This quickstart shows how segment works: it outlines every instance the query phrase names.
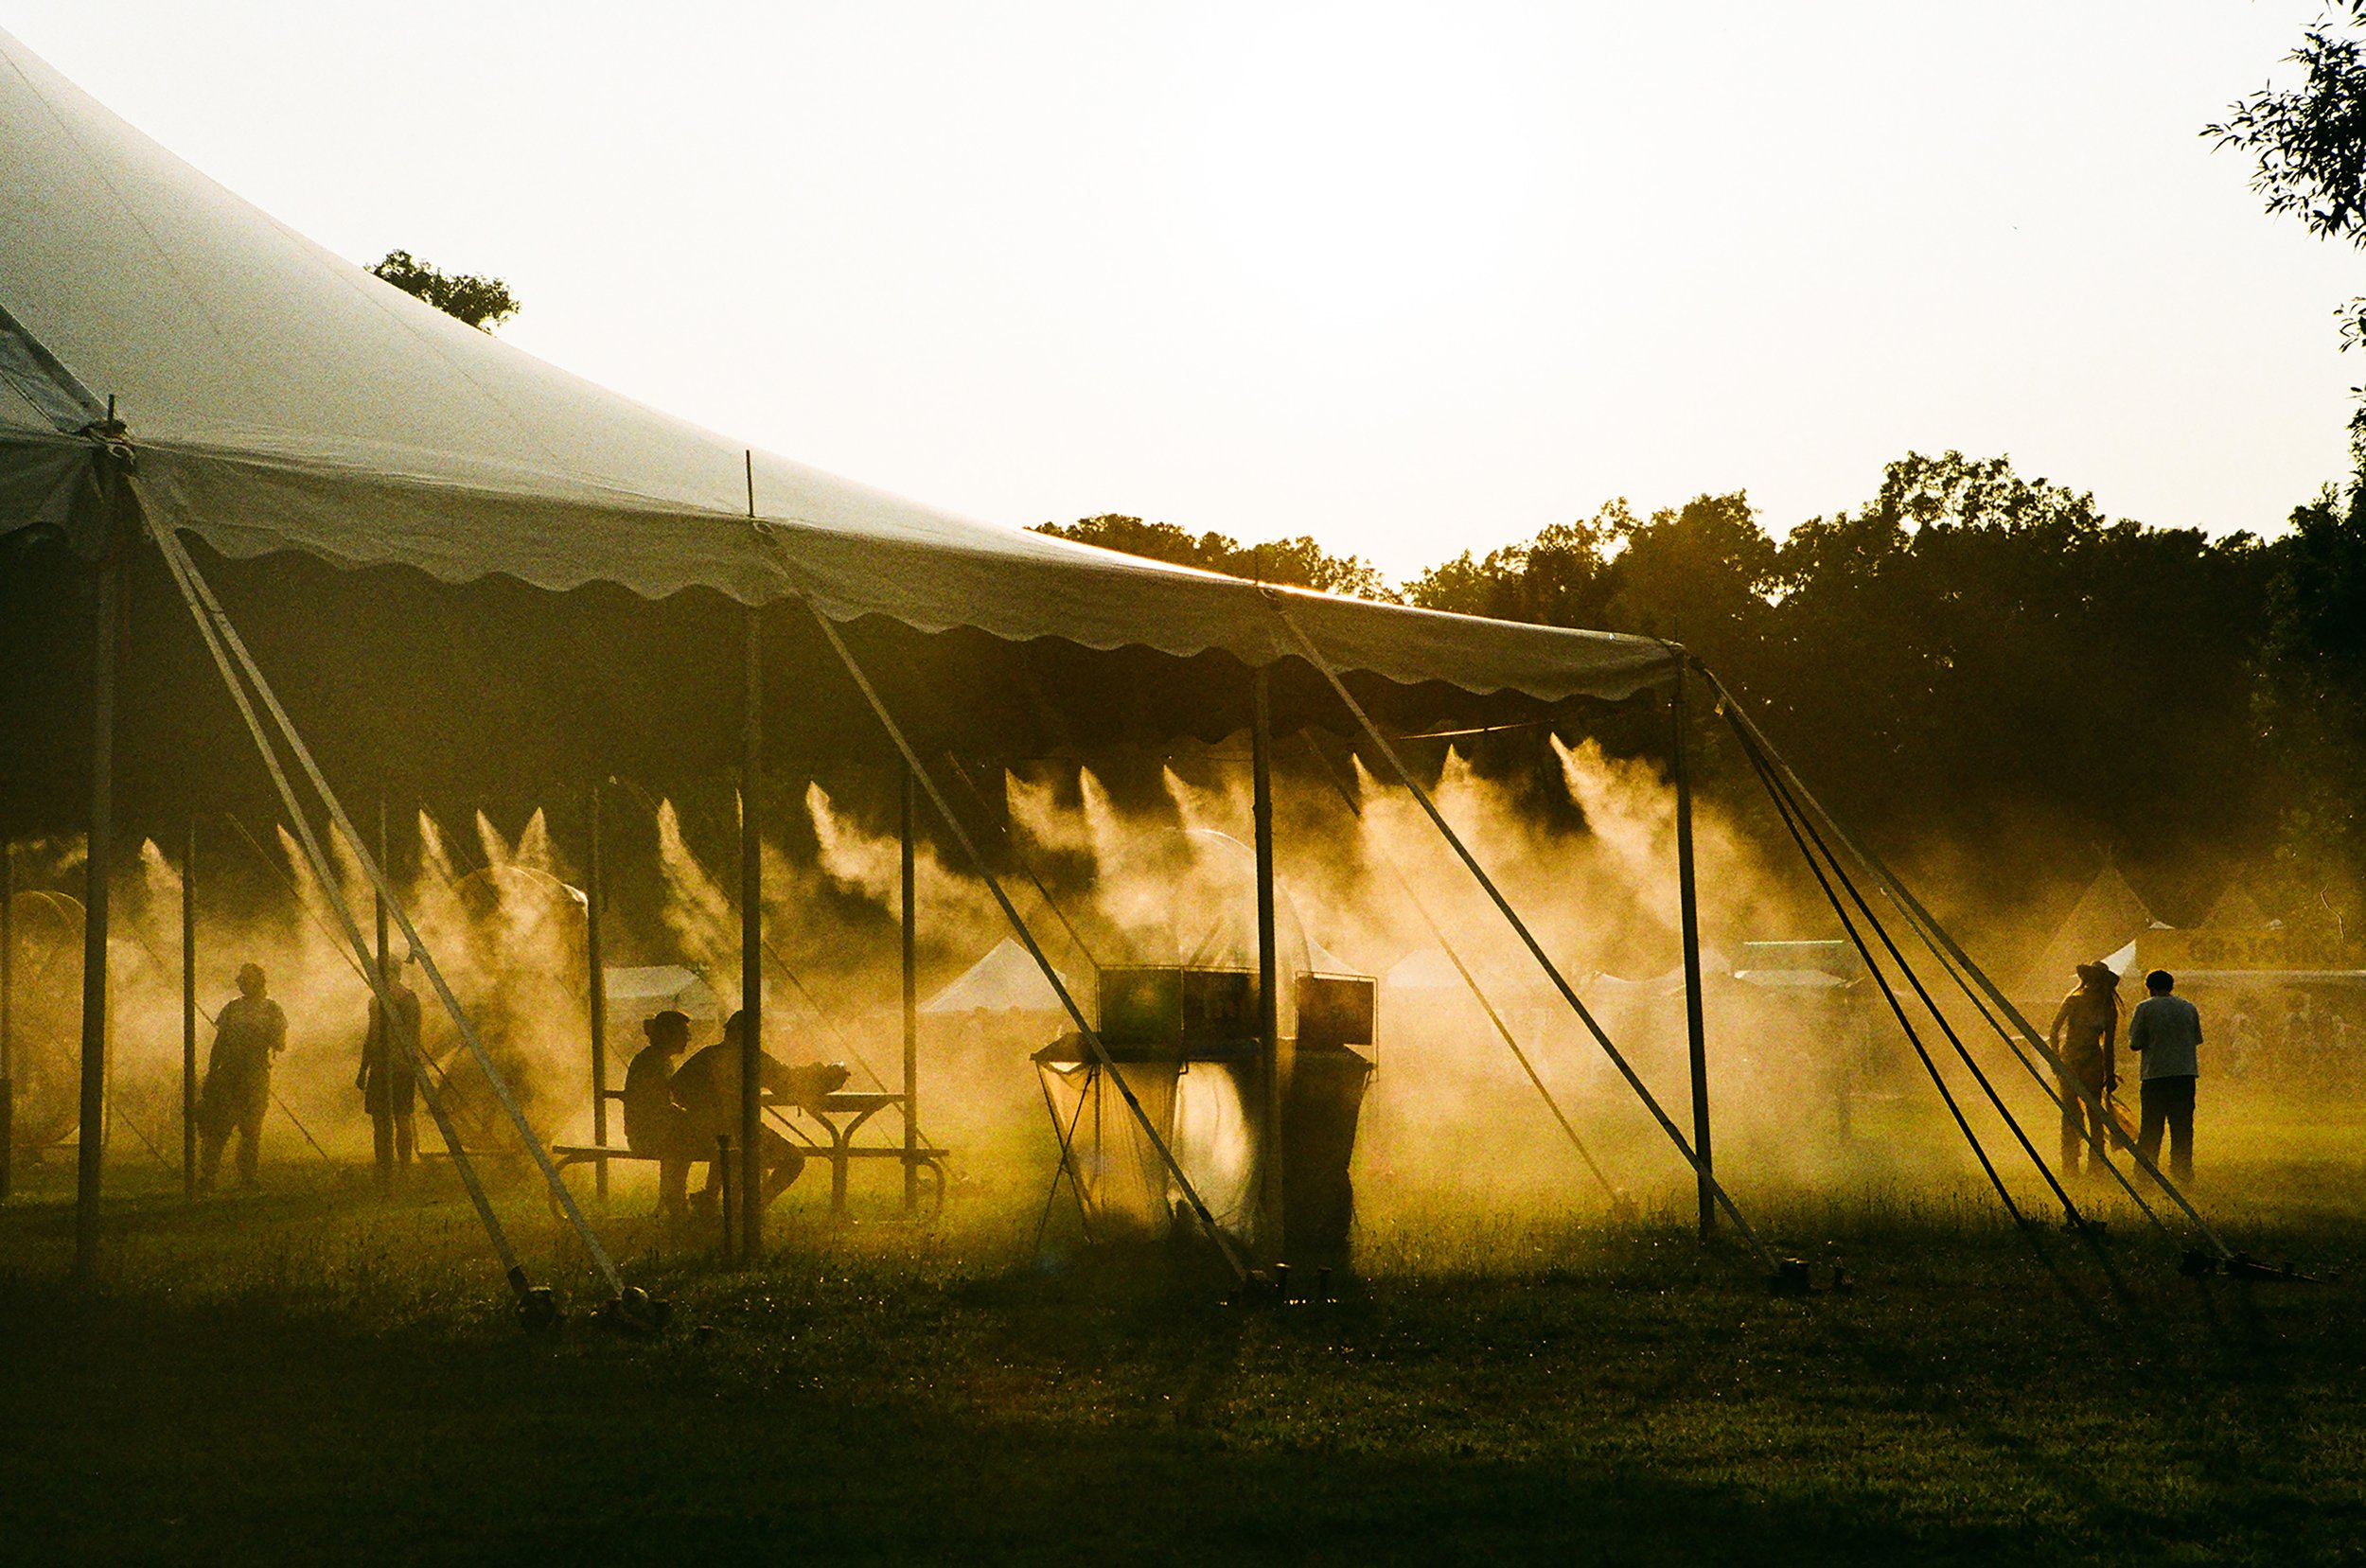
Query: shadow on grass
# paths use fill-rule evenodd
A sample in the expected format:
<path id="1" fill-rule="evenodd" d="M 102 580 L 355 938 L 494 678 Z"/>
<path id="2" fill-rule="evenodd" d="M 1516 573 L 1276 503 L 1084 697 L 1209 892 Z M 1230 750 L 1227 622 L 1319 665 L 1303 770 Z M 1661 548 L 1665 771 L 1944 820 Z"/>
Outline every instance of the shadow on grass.
<path id="1" fill-rule="evenodd" d="M 1184 1412 L 1169 1424 L 916 1407 L 866 1382 L 859 1365 L 759 1379 L 691 1330 L 653 1347 L 600 1339 L 588 1328 L 536 1345 L 499 1330 L 367 1332 L 344 1318 L 87 1297 L 18 1284 L 0 1287 L 0 1313 L 12 1347 L 43 1347 L 6 1395 L 8 1487 L 0 1491 L 0 1528 L 15 1562 L 251 1559 L 358 1561 L 741 1559 L 753 1555 L 851 1560 L 1443 1562 L 1586 1557 L 1644 1563 L 1786 1554 L 1986 1558 L 2005 1542 L 1984 1535 L 1942 1542 L 1896 1524 L 1869 1523 L 1827 1500 L 1753 1497 L 1739 1489 L 1683 1484 L 1639 1467 L 1405 1457 L 1241 1444 Z M 1200 1356 L 1136 1360 L 1135 1370 L 1188 1395 L 1192 1378 L 1225 1378 L 1232 1354 L 1220 1332 L 1166 1335 Z M 1056 1293 L 1033 1296 L 1032 1310 L 1069 1314 L 1078 1303 Z M 1110 1309 L 1130 1322 L 1141 1297 Z"/>
<path id="2" fill-rule="evenodd" d="M 0 1212 L 0 1551 L 15 1561 L 275 1559 L 573 1561 L 786 1558 L 899 1561 L 2116 1560 L 2339 1557 L 2366 1526 L 2359 1288 L 2197 1286 L 2151 1242 L 2110 1243 L 2126 1275 L 2124 1314 L 2097 1330 L 2015 1235 L 1940 1215 L 1795 1215 L 1786 1228 L 1849 1260 L 1856 1295 L 1772 1300 L 1754 1270 L 1668 1229 L 1595 1227 L 1537 1252 L 1524 1236 L 1481 1235 L 1480 1270 L 1386 1274 L 1306 1308 L 1235 1307 L 1224 1269 L 1195 1247 L 1105 1248 L 1024 1264 L 1025 1223 L 951 1233 L 783 1224 L 780 1254 L 754 1271 L 730 1271 L 641 1220 L 609 1227 L 630 1275 L 677 1305 L 675 1329 L 659 1342 L 625 1342 L 578 1318 L 546 1340 L 519 1333 L 465 1206 L 272 1191 L 185 1208 L 176 1197 L 127 1195 L 108 1214 L 114 1263 L 102 1290 L 78 1293 L 62 1277 L 71 1210 L 61 1199 Z M 2099 1280 L 2065 1248 L 2082 1287 Z"/>

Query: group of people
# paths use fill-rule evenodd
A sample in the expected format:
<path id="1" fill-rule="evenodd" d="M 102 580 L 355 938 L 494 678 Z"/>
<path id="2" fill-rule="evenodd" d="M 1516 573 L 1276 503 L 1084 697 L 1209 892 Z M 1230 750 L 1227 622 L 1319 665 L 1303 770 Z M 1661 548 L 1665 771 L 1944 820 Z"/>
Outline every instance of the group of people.
<path id="1" fill-rule="evenodd" d="M 268 977 L 252 961 L 242 964 L 236 977 L 239 994 L 221 1008 L 196 1111 L 201 1150 L 199 1186 L 210 1191 L 217 1183 L 223 1153 L 235 1138 L 238 1188 L 250 1190 L 257 1186 L 263 1124 L 272 1101 L 270 1080 L 273 1064 L 287 1048 L 288 1020 L 283 1007 L 268 995 Z M 372 1121 L 376 1174 L 381 1189 L 391 1187 L 411 1165 L 415 1152 L 415 1115 L 421 1013 L 416 996 L 401 980 L 402 960 L 389 953 L 382 961 L 382 992 L 373 993 L 355 1086 Z"/>
<path id="2" fill-rule="evenodd" d="M 690 1166 L 704 1161 L 710 1170 L 697 1205 L 711 1210 L 719 1198 L 728 1150 L 739 1148 L 743 1132 L 745 1013 L 734 1012 L 726 1023 L 721 1039 L 678 1062 L 690 1044 L 690 1018 L 671 1008 L 651 1016 L 643 1025 L 647 1043 L 629 1063 L 622 1101 L 627 1146 L 635 1154 L 653 1155 L 660 1161 L 659 1214 L 677 1219 L 689 1211 L 687 1186 Z M 815 1064 L 792 1067 L 767 1052 L 758 1057 L 760 1092 L 787 1102 L 816 1107 L 847 1081 L 848 1071 L 841 1064 Z M 761 1202 L 768 1208 L 801 1174 L 805 1159 L 795 1145 L 767 1125 L 760 1134 L 764 1174 Z"/>
<path id="3" fill-rule="evenodd" d="M 2060 1164 L 2065 1174 L 2079 1170 L 2081 1150 L 2087 1150 L 2098 1172 L 2107 1149 L 2127 1137 L 2110 1114 L 2110 1096 L 2119 1085 L 2116 1056 L 2121 1013 L 2117 974 L 2102 962 L 2078 966 L 2079 986 L 2064 998 L 2048 1034 L 2059 1066 L 2058 1088 L 2062 1113 Z M 2191 1178 L 2198 1051 L 2204 1038 L 2198 1011 L 2190 1000 L 2174 994 L 2174 977 L 2162 969 L 2146 975 L 2147 995 L 2128 1018 L 2127 1045 L 2140 1059 L 2140 1119 L 2135 1144 L 2146 1163 L 2157 1164 L 2165 1131 L 2174 1179 Z"/>
<path id="4" fill-rule="evenodd" d="M 695 1163 L 710 1166 L 699 1204 L 713 1206 L 723 1179 L 723 1139 L 735 1145 L 742 1133 L 744 1013 L 733 1013 L 718 1040 L 676 1064 L 690 1045 L 690 1018 L 668 1009 L 644 1021 L 647 1045 L 629 1063 L 622 1099 L 627 1147 L 661 1162 L 659 1213 L 678 1217 L 688 1211 L 687 1174 Z M 214 1187 L 225 1148 L 235 1136 L 239 1187 L 256 1187 L 272 1064 L 287 1048 L 288 1020 L 259 966 L 249 961 L 237 972 L 238 995 L 221 1009 L 199 1108 L 202 1188 Z M 2062 1171 L 2079 1170 L 2083 1150 L 2099 1171 L 2104 1150 L 2128 1139 L 2111 1116 L 2122 1011 L 2116 973 L 2102 962 L 2078 966 L 2079 986 L 2063 999 L 2048 1033 L 2059 1066 Z M 2146 977 L 2147 996 L 2128 1018 L 2127 1044 L 2140 1059 L 2140 1119 L 2135 1143 L 2146 1161 L 2157 1163 L 2165 1133 L 2173 1176 L 2190 1179 L 2201 1023 L 2197 1007 L 2175 994 L 2172 975 L 2157 969 Z M 413 1160 L 421 1008 L 401 978 L 402 962 L 389 952 L 371 1002 L 355 1084 L 373 1124 L 375 1167 L 381 1189 L 394 1183 Z M 844 1084 L 848 1069 L 835 1063 L 791 1067 L 768 1053 L 759 1056 L 761 1091 L 790 1103 L 815 1105 Z M 803 1155 L 768 1126 L 761 1135 L 766 1177 L 761 1200 L 768 1207 L 803 1172 Z"/>
<path id="5" fill-rule="evenodd" d="M 711 1169 L 699 1204 L 713 1206 L 722 1181 L 721 1139 L 735 1148 L 741 1136 L 744 1013 L 733 1013 L 718 1041 L 677 1063 L 690 1044 L 690 1018 L 669 1009 L 644 1022 L 648 1043 L 629 1064 L 622 1102 L 627 1148 L 660 1159 L 660 1213 L 686 1215 L 689 1168 L 703 1161 Z M 221 1010 L 199 1105 L 202 1188 L 214 1188 L 225 1149 L 236 1139 L 238 1186 L 256 1188 L 273 1062 L 287 1048 L 288 1020 L 260 966 L 249 961 L 238 971 L 238 995 Z M 389 952 L 371 1000 L 354 1085 L 372 1122 L 376 1176 L 382 1190 L 397 1183 L 414 1159 L 421 1014 L 418 999 L 402 980 L 403 960 Z M 817 1106 L 849 1076 L 841 1064 L 789 1066 L 768 1053 L 759 1057 L 761 1092 L 781 1101 Z M 805 1162 L 796 1146 L 767 1126 L 763 1133 L 764 1202 L 768 1207 L 798 1178 Z"/>

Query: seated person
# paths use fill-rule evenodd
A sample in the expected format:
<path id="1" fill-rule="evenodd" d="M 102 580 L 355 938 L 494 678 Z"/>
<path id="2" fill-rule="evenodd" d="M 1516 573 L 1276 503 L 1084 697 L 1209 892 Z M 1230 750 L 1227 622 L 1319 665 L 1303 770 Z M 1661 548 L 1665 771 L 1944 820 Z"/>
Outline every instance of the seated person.
<path id="1" fill-rule="evenodd" d="M 692 1135 L 687 1114 L 674 1100 L 670 1089 L 677 1061 L 689 1043 L 689 1017 L 670 1008 L 645 1020 L 643 1027 L 649 1043 L 634 1056 L 627 1069 L 622 1101 L 625 1136 L 627 1147 L 636 1154 L 656 1155 L 660 1161 L 659 1215 L 679 1216 L 685 1212 L 688 1168 L 697 1159 L 712 1156 L 712 1144 L 701 1148 Z"/>
<path id="2" fill-rule="evenodd" d="M 701 1149 L 712 1153 L 718 1137 L 731 1137 L 737 1146 L 741 1134 L 744 1013 L 734 1013 L 726 1024 L 722 1040 L 694 1054 L 672 1078 L 672 1098 L 684 1114 L 691 1135 Z M 759 1058 L 760 1087 L 772 1097 L 813 1109 L 846 1081 L 848 1069 L 838 1064 L 814 1064 L 793 1068 L 766 1052 Z M 805 1159 L 798 1148 L 768 1125 L 762 1132 L 762 1156 L 767 1175 L 761 1198 L 767 1207 L 799 1177 Z M 713 1165 L 701 1203 L 710 1203 L 719 1189 L 719 1174 Z"/>

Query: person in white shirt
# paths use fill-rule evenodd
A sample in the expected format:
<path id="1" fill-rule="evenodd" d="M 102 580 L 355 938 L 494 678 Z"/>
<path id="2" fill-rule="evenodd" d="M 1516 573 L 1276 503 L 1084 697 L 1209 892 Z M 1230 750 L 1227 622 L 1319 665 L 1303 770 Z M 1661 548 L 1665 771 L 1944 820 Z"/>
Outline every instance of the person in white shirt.
<path id="1" fill-rule="evenodd" d="M 2204 1036 L 2198 1010 L 2190 1001 L 2173 995 L 2173 976 L 2157 969 L 2146 976 L 2147 998 L 2136 1006 L 2128 1030 L 2128 1044 L 2142 1062 L 2140 1150 L 2145 1160 L 2157 1162 L 2164 1126 L 2169 1136 L 2172 1173 L 2180 1182 L 2191 1178 L 2198 1051 Z"/>

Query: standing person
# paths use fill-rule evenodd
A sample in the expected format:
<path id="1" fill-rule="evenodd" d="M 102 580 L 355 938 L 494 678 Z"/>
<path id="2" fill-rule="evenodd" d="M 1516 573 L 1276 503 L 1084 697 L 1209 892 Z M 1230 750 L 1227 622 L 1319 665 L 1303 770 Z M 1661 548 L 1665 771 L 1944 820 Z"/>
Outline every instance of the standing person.
<path id="1" fill-rule="evenodd" d="M 635 1154 L 656 1155 L 660 1162 L 659 1216 L 680 1218 L 686 1212 L 686 1186 L 689 1167 L 703 1155 L 712 1158 L 712 1148 L 702 1151 L 697 1146 L 688 1112 L 676 1102 L 671 1089 L 677 1060 L 689 1043 L 689 1017 L 680 1011 L 669 1009 L 649 1017 L 642 1027 L 649 1043 L 630 1061 L 623 1092 L 623 1119 L 627 1146 Z"/>
<path id="2" fill-rule="evenodd" d="M 274 1057 L 286 1048 L 287 1019 L 279 1004 L 267 996 L 267 978 L 260 966 L 250 961 L 240 967 L 236 977 L 240 995 L 221 1008 L 200 1102 L 201 1189 L 213 1189 L 224 1145 L 235 1131 L 240 1137 L 238 1164 L 239 1189 L 254 1189 L 258 1184 L 259 1144 L 264 1118 L 270 1102 L 270 1071 Z"/>
<path id="3" fill-rule="evenodd" d="M 2099 1173 L 2103 1168 L 2102 1150 L 2109 1147 L 2110 1124 L 2103 1107 L 2104 1097 L 2119 1085 L 2114 1064 L 2120 1008 L 2116 974 L 2101 961 L 2077 965 L 2078 988 L 2065 996 L 2050 1027 L 2049 1041 L 2061 1066 L 2057 1081 L 2061 1102 L 2060 1169 L 2066 1175 L 2078 1171 L 2080 1148 L 2091 1145 L 2096 1152 L 2090 1170 Z"/>
<path id="4" fill-rule="evenodd" d="M 2157 1161 L 2164 1125 L 2169 1135 L 2172 1173 L 2180 1181 L 2190 1179 L 2198 1048 L 2204 1037 L 2198 1010 L 2190 1001 L 2173 995 L 2173 976 L 2157 969 L 2146 976 L 2148 997 L 2135 1008 L 2128 1030 L 2128 1045 L 2142 1059 L 2140 1150 L 2147 1161 Z"/>
<path id="5" fill-rule="evenodd" d="M 393 1030 L 388 1031 L 385 1003 L 373 992 L 356 1083 L 373 1124 L 376 1182 L 381 1193 L 390 1189 L 398 1176 L 407 1176 L 415 1153 L 415 1061 L 420 1046 L 421 1010 L 416 995 L 401 982 L 401 961 L 390 950 L 384 960 L 383 984 L 393 1006 Z"/>

